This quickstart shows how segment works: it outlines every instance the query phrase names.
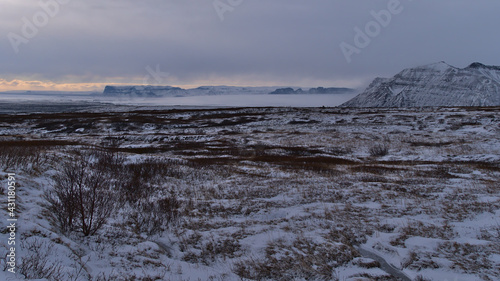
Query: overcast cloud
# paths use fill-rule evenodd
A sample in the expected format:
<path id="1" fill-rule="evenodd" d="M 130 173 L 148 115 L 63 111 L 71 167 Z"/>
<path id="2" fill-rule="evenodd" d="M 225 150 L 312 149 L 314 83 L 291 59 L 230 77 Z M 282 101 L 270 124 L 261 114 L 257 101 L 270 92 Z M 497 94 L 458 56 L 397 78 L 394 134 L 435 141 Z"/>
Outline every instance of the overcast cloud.
<path id="1" fill-rule="evenodd" d="M 37 0 L 0 0 L 0 89 L 12 89 L 13 85 L 29 85 L 30 81 L 40 81 L 54 88 L 54 84 L 93 83 L 154 83 L 176 85 L 267 85 L 318 86 L 362 86 L 377 76 L 392 76 L 404 68 L 441 61 L 463 68 L 474 61 L 500 66 L 500 36 L 498 36 L 500 0 L 399 0 L 400 13 L 393 14 L 389 24 L 371 37 L 368 45 L 351 55 L 349 64 L 339 45 L 343 42 L 355 47 L 355 26 L 363 30 L 368 22 L 375 20 L 370 12 L 388 9 L 388 4 L 396 4 L 397 0 L 245 0 L 223 13 L 222 21 L 213 4 L 215 0 L 70 0 L 60 1 L 59 11 L 26 42 L 18 43 L 18 54 L 11 44 L 13 33 L 22 37 L 23 17 L 33 24 L 35 15 L 45 12 Z M 147 69 L 156 69 L 158 65 L 163 75 L 160 81 L 153 79 Z M 239 0 L 220 0 L 220 3 L 237 4 Z M 41 0 L 46 3 L 54 0 Z"/>

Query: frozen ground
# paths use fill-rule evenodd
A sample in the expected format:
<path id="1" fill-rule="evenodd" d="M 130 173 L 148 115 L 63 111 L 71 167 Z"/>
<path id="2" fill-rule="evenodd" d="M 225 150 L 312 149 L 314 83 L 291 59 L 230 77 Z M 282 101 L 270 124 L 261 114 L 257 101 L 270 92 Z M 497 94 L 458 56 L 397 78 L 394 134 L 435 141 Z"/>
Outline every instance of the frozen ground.
<path id="1" fill-rule="evenodd" d="M 11 93 L 0 93 L 0 105 L 6 102 L 16 107 L 20 107 L 27 104 L 48 106 L 50 103 L 56 106 L 63 103 L 72 107 L 88 104 L 107 103 L 118 105 L 165 106 L 201 106 L 208 107 L 245 107 L 274 106 L 281 107 L 285 106 L 294 107 L 306 107 L 337 106 L 353 98 L 357 93 L 341 94 L 293 94 L 295 95 L 279 94 L 274 95 L 266 94 L 242 94 L 220 95 L 185 96 L 181 97 L 148 97 L 112 96 L 106 96 L 100 93 L 82 92 L 45 92 Z"/>
<path id="2" fill-rule="evenodd" d="M 2 179 L 2 205 L 6 207 L 7 172 L 16 172 L 18 221 L 17 244 L 17 275 L 7 272 L 4 258 L 0 264 L 0 280 L 24 279 L 22 273 L 32 279 L 48 277 L 48 280 L 343 280 L 497 280 L 500 275 L 500 107 L 411 109 L 267 108 L 183 109 L 131 107 L 81 108 L 65 113 L 0 114 L 0 167 Z M 62 232 L 45 197 L 55 186 L 55 176 L 71 165 L 83 165 L 80 159 L 86 159 L 99 168 L 90 171 L 114 188 L 115 207 L 103 226 L 94 235 L 84 236 L 78 229 Z M 0 236 L 0 257 L 6 257 L 9 233 L 3 226 Z"/>

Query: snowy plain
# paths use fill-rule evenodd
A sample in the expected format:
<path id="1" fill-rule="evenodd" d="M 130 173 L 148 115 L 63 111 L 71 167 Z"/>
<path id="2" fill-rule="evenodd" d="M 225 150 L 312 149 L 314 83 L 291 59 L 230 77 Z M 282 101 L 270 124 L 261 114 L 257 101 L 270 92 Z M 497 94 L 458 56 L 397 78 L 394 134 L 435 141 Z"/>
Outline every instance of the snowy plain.
<path id="1" fill-rule="evenodd" d="M 24 266 L 24 275 L 0 271 L 1 280 L 43 279 L 51 265 L 56 265 L 60 280 L 414 280 L 498 280 L 500 273 L 500 107 L 474 108 L 367 109 L 291 107 L 218 108 L 164 107 L 97 104 L 86 102 L 63 112 L 67 104 L 44 113 L 39 104 L 24 103 L 25 113 L 11 113 L 8 104 L 2 104 L 0 119 L 1 170 L 2 186 L 6 186 L 6 173 L 15 172 L 18 186 L 18 245 L 19 268 L 31 261 L 26 257 L 35 257 L 46 262 L 35 269 Z M 120 185 L 113 185 L 121 199 L 127 185 L 134 191 L 132 199 L 124 199 L 95 235 L 85 236 L 78 231 L 62 232 L 50 214 L 44 194 L 54 188 L 54 176 L 79 155 L 79 151 L 109 152 L 123 160 L 106 175 Z M 177 201 L 174 220 L 160 222 L 155 229 L 148 223 L 154 216 L 135 201 L 159 202 L 173 197 Z M 5 269 L 8 232 L 1 231 L 0 268 Z M 393 268 L 401 277 L 395 277 L 384 263 Z M 6 190 L 2 189 L 2 202 L 6 201 Z"/>
<path id="2" fill-rule="evenodd" d="M 284 95 L 255 94 L 251 95 L 240 94 L 220 95 L 208 95 L 177 97 L 153 97 L 104 96 L 100 93 L 92 92 L 35 92 L 0 93 L 0 102 L 10 102 L 14 103 L 25 102 L 41 102 L 45 103 L 56 102 L 97 102 L 126 105 L 159 106 L 199 106 L 222 107 L 228 106 L 237 107 L 260 107 L 273 106 L 306 107 L 337 106 L 353 98 L 357 93 L 339 94 L 306 94 Z"/>

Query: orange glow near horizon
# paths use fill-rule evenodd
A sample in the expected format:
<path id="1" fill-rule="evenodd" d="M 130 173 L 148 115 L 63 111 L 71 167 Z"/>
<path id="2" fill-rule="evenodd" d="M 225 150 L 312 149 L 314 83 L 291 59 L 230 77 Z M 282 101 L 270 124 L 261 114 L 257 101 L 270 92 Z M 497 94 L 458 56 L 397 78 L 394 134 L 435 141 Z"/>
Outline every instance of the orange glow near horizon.
<path id="1" fill-rule="evenodd" d="M 107 85 L 143 85 L 140 83 L 56 83 L 48 81 L 38 81 L 36 80 L 32 81 L 20 80 L 16 79 L 14 80 L 8 81 L 4 79 L 0 79 L 0 92 L 15 91 L 56 91 L 79 92 L 88 92 L 93 91 L 98 92 L 102 92 Z M 187 84 L 185 85 L 167 85 L 170 86 L 177 87 L 181 87 L 186 89 L 199 87 L 205 84 Z"/>
<path id="2" fill-rule="evenodd" d="M 92 83 L 56 83 L 51 81 L 25 80 L 18 79 L 10 80 L 0 79 L 0 92 L 17 91 L 54 91 L 77 92 L 102 92 L 107 85 L 112 85 L 116 86 L 121 85 L 144 85 L 141 83 Z M 220 82 L 214 84 L 214 81 L 209 81 L 205 80 L 196 82 L 191 84 L 170 84 L 167 86 L 180 87 L 186 89 L 196 88 L 202 86 L 219 86 L 223 85 L 228 86 L 255 87 L 253 86 L 283 86 L 284 83 L 271 83 L 268 81 L 260 81 L 252 83 L 241 83 L 242 79 L 238 79 L 232 82 L 222 78 Z M 359 80 L 340 80 L 333 84 L 343 87 L 358 88 L 363 82 Z M 326 84 L 332 84 L 325 81 L 319 81 L 315 83 L 313 81 L 306 84 L 316 84 L 316 86 L 312 86 L 310 87 L 329 86 Z M 119 79 L 117 80 L 121 81 L 124 79 Z"/>
<path id="3" fill-rule="evenodd" d="M 11 91 L 102 91 L 107 83 L 58 83 L 42 81 L 37 81 L 13 80 L 9 81 L 0 79 L 0 92 Z"/>
<path id="4" fill-rule="evenodd" d="M 79 92 L 86 92 L 93 91 L 102 92 L 107 85 L 142 85 L 139 83 L 58 83 L 42 81 L 33 81 L 17 80 L 17 79 L 9 81 L 0 78 L 0 92 L 15 91 L 56 91 Z M 200 86 L 198 85 L 168 85 L 171 86 L 175 86 L 193 88 Z"/>

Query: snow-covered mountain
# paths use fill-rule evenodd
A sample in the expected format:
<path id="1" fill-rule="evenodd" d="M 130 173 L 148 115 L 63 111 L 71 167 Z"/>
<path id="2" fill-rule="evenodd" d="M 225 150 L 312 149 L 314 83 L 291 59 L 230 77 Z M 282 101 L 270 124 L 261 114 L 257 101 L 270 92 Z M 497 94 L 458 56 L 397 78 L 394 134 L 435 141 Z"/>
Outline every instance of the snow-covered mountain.
<path id="1" fill-rule="evenodd" d="M 344 107 L 414 107 L 437 106 L 500 106 L 500 67 L 494 66 L 487 66 L 476 62 L 465 68 L 457 68 L 442 62 L 432 64 L 404 70 L 392 78 L 376 78 L 364 92 L 342 105 Z"/>

